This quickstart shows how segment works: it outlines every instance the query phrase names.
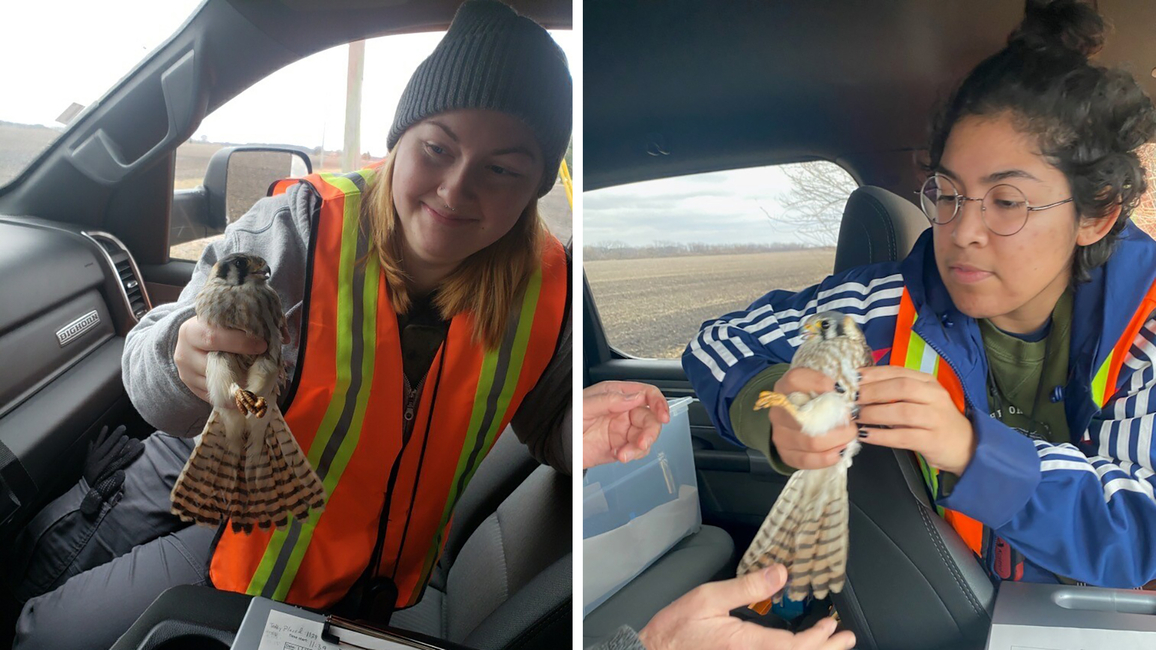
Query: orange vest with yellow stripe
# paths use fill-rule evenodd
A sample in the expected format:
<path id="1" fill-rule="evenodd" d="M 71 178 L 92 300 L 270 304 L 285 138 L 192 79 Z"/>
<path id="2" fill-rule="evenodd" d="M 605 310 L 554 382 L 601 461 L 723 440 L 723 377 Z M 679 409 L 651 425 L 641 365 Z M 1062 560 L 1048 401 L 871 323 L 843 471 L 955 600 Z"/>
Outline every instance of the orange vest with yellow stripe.
<path id="1" fill-rule="evenodd" d="M 889 365 L 901 366 L 933 375 L 946 390 L 959 410 L 965 412 L 966 404 L 962 385 L 952 368 L 912 328 L 918 316 L 908 292 L 904 287 L 900 304 Z M 1115 392 L 1119 376 L 1129 350 L 1147 319 L 1156 308 L 1156 283 L 1149 290 L 1110 353 L 1100 366 L 1092 380 L 1092 395 L 1097 406 L 1102 409 Z M 937 512 L 950 524 L 972 551 L 982 558 L 985 553 L 985 528 L 983 524 L 959 512 L 936 506 Z M 933 503 L 939 494 L 939 470 L 930 466 L 920 453 L 916 455 Z"/>
<path id="2" fill-rule="evenodd" d="M 415 409 L 405 410 L 400 335 L 387 284 L 360 225 L 362 196 L 378 171 L 373 168 L 346 175 L 320 174 L 274 185 L 273 193 L 281 193 L 296 182 L 308 183 L 321 198 L 320 213 L 314 217 L 298 367 L 284 416 L 330 495 L 325 510 L 280 530 L 239 534 L 225 529 L 212 557 L 209 574 L 215 587 L 322 609 L 336 604 L 368 569 L 382 529 L 380 559 L 372 575 L 390 578 L 398 588 L 397 608 L 416 604 L 442 551 L 455 505 L 481 462 L 553 358 L 567 312 L 568 266 L 562 245 L 551 236 L 536 271 L 511 317 L 506 336 L 497 350 L 474 344 L 471 314 L 456 315 L 429 369 Z M 403 439 L 404 418 L 412 418 L 411 433 Z"/>

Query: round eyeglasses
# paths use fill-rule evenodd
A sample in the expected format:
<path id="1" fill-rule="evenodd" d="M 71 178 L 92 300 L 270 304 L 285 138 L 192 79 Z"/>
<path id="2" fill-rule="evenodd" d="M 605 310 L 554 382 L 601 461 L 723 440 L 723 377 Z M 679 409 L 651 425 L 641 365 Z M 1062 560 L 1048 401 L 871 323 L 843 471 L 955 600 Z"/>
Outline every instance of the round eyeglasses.
<path id="1" fill-rule="evenodd" d="M 1070 198 L 1041 206 L 1031 206 L 1022 192 L 1012 185 L 1000 184 L 991 187 L 982 198 L 965 197 L 951 179 L 942 175 L 936 174 L 929 177 L 920 191 L 920 203 L 923 211 L 933 225 L 944 225 L 950 222 L 961 212 L 965 201 L 980 201 L 982 221 L 992 233 L 1002 236 L 1011 236 L 1023 229 L 1030 213 L 1050 209 L 1074 200 Z"/>

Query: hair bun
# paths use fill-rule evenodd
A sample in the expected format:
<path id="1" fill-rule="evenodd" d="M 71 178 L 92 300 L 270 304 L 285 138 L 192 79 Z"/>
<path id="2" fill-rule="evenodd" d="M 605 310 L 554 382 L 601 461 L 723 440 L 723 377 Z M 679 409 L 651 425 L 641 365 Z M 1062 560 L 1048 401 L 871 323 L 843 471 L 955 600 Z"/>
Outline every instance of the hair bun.
<path id="1" fill-rule="evenodd" d="M 1034 50 L 1057 52 L 1074 52 L 1086 58 L 1098 52 L 1103 47 L 1105 26 L 1103 19 L 1093 7 L 1079 0 L 1026 0 L 1024 20 L 1008 38 L 1009 46 L 1020 45 Z"/>

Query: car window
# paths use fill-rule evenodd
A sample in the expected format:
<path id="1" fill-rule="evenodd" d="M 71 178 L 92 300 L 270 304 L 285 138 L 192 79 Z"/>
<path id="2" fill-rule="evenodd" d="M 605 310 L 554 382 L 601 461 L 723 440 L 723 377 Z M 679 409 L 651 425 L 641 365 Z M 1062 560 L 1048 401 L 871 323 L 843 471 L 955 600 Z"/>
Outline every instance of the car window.
<path id="1" fill-rule="evenodd" d="M 797 290 L 813 284 L 832 272 L 839 225 L 846 200 L 857 184 L 846 171 L 834 164 L 824 161 L 718 172 L 643 182 L 584 193 L 584 266 L 610 346 L 636 358 L 677 359 L 704 321 L 744 307 L 772 289 Z"/>
<path id="2" fill-rule="evenodd" d="M 100 2 L 65 0 L 48 5 L 32 2 L 5 2 L 0 20 L 0 60 L 7 62 L 4 74 L 5 86 L 0 104 L 0 188 L 10 182 L 66 131 L 68 125 L 179 29 L 203 0 L 108 0 Z M 115 16 L 131 16 L 131 20 L 111 19 Z"/>
<path id="3" fill-rule="evenodd" d="M 1144 144 L 1138 151 L 1140 161 L 1146 172 L 1147 188 L 1138 206 L 1133 212 L 1133 220 L 1139 227 L 1150 235 L 1156 237 L 1156 144 Z"/>
<path id="4" fill-rule="evenodd" d="M 344 44 L 312 55 L 283 68 L 247 89 L 205 118 L 192 137 L 177 150 L 174 190 L 192 189 L 202 184 L 211 154 L 224 146 L 248 144 L 286 145 L 309 150 L 314 172 L 342 172 L 344 147 L 346 103 L 350 45 Z M 387 154 L 387 137 L 397 104 L 412 72 L 431 53 L 445 32 L 385 36 L 365 41 L 361 104 L 360 155 L 355 164 L 356 169 L 380 160 Z M 538 206 L 547 225 L 564 243 L 570 238 L 572 215 L 563 184 L 559 182 Z M 170 257 L 195 261 L 209 243 L 224 236 L 219 233 L 189 241 L 179 232 L 173 232 Z M 568 30 L 550 32 L 572 62 L 577 41 Z M 229 207 L 229 222 L 244 214 L 249 206 Z M 304 79 L 310 87 L 309 93 L 299 92 Z M 568 150 L 566 160 L 573 161 Z"/>

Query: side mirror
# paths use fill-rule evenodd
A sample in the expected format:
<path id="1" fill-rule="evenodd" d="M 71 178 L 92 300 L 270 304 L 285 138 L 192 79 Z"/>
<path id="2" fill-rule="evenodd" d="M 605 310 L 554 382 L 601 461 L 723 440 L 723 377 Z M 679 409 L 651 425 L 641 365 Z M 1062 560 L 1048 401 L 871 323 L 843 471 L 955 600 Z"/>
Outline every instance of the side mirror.
<path id="1" fill-rule="evenodd" d="M 257 200 L 266 196 L 272 184 L 280 179 L 306 176 L 312 172 L 312 163 L 306 150 L 286 147 L 260 146 L 236 146 L 222 148 L 214 153 L 208 164 L 203 185 L 207 201 L 207 225 L 218 232 L 247 212 Z"/>

